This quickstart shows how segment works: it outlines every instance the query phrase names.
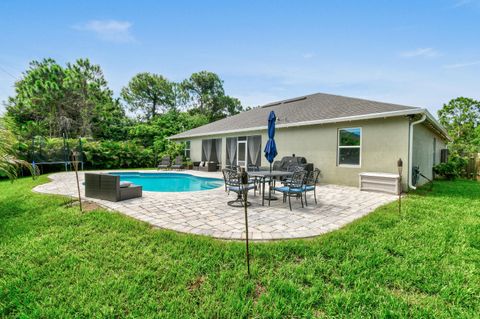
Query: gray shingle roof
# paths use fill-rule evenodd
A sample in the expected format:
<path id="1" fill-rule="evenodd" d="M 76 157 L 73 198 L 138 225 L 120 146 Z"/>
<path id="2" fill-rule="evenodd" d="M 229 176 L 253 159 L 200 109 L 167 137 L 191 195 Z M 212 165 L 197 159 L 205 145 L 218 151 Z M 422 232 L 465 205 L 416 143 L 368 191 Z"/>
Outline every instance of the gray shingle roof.
<path id="1" fill-rule="evenodd" d="M 309 121 L 335 119 L 339 118 L 397 111 L 417 110 L 420 108 L 347 97 L 321 93 L 304 96 L 272 103 L 214 122 L 205 125 L 197 128 L 180 133 L 171 137 L 173 139 L 187 138 L 193 136 L 209 135 L 222 132 L 239 130 L 254 129 L 267 125 L 267 120 L 269 112 L 273 110 L 277 117 L 277 124 L 291 124 Z"/>

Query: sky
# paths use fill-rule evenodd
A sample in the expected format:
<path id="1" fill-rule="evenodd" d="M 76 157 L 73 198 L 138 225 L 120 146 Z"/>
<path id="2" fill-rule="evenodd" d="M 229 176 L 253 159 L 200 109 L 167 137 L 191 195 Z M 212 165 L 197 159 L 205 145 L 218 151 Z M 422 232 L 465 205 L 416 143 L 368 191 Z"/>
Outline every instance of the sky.
<path id="1" fill-rule="evenodd" d="M 244 106 L 256 106 L 279 100 L 320 92 L 363 98 L 426 108 L 433 114 L 452 98 L 466 96 L 480 100 L 480 0 L 392 1 L 265 1 L 180 1 L 25 1 L 1 0 L 0 8 L 0 102 L 14 93 L 14 81 L 20 79 L 30 61 L 50 57 L 62 64 L 86 57 L 101 67 L 116 97 L 132 76 L 140 72 L 150 72 L 160 74 L 173 81 L 180 81 L 189 77 L 191 73 L 206 70 L 217 73 L 224 81 L 226 94 L 239 98 Z M 4 106 L 0 106 L 0 115 L 4 110 Z"/>

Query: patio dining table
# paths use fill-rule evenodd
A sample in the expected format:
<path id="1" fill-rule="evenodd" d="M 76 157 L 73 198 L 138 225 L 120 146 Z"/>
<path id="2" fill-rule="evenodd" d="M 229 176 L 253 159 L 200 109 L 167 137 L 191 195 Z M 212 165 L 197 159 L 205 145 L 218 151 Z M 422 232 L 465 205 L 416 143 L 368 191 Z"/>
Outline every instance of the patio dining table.
<path id="1" fill-rule="evenodd" d="M 261 179 L 262 187 L 262 206 L 264 206 L 265 196 L 265 183 L 267 178 L 271 178 L 269 180 L 269 187 L 268 198 L 267 198 L 269 202 L 268 204 L 270 207 L 270 201 L 273 199 L 271 195 L 271 182 L 274 177 L 288 177 L 293 175 L 293 172 L 276 170 L 267 170 L 263 171 L 258 171 L 248 172 L 249 176 L 254 177 L 260 178 Z"/>

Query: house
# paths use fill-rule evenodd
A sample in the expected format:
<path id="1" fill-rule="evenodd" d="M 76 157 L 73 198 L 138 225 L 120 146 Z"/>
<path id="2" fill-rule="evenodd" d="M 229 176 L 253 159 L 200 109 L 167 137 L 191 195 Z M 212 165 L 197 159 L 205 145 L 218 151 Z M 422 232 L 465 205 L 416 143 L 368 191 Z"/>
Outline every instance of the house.
<path id="1" fill-rule="evenodd" d="M 400 157 L 404 163 L 402 178 L 404 187 L 414 188 L 413 167 L 418 166 L 421 173 L 431 179 L 433 175 L 433 166 L 440 162 L 442 151 L 449 139 L 446 131 L 426 109 L 354 98 L 328 94 L 318 93 L 272 103 L 172 136 L 172 140 L 186 142 L 185 155 L 193 161 L 217 161 L 224 167 L 231 164 L 242 166 L 254 165 L 265 166 L 269 164 L 263 156 L 263 148 L 267 140 L 267 119 L 270 111 L 274 111 L 277 117 L 275 138 L 278 150 L 278 159 L 294 154 L 305 157 L 322 171 L 322 182 L 344 185 L 359 186 L 359 173 L 367 172 L 398 173 L 397 162 Z M 418 185 L 426 182 L 425 178 L 419 178 Z"/>

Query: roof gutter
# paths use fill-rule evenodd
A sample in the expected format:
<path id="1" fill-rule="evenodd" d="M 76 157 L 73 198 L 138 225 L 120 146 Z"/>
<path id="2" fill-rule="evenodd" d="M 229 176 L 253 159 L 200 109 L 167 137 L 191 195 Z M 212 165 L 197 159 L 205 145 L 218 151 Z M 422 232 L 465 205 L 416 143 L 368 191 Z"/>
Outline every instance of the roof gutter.
<path id="1" fill-rule="evenodd" d="M 427 115 L 425 112 L 420 119 L 414 122 L 411 122 L 409 126 L 409 152 L 408 173 L 408 177 L 409 175 L 408 184 L 409 188 L 414 189 L 415 191 L 416 187 L 413 184 L 412 178 L 413 178 L 412 170 L 413 166 L 413 133 L 414 126 L 423 122 L 427 119 Z"/>

